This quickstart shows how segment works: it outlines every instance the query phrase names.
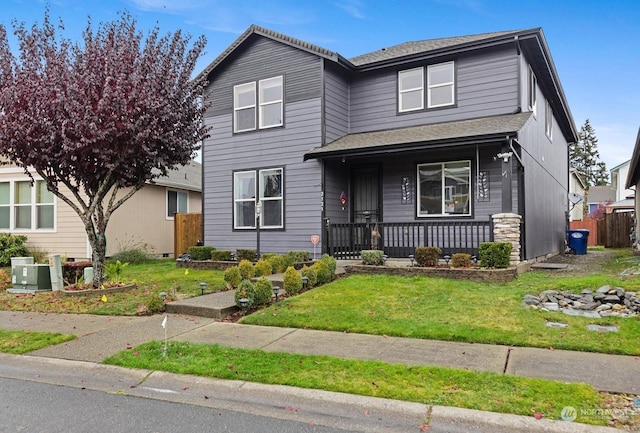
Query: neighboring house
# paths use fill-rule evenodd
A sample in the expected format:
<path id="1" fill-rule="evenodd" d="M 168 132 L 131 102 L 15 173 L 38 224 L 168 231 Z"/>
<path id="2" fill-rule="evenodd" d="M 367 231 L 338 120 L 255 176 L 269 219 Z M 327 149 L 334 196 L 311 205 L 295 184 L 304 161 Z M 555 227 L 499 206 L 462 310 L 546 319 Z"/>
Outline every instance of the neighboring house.
<path id="1" fill-rule="evenodd" d="M 581 221 L 584 217 L 584 205 L 586 184 L 582 178 L 582 177 L 575 168 L 571 167 L 570 169 L 569 188 L 569 221 Z"/>
<path id="2" fill-rule="evenodd" d="M 599 206 L 606 206 L 616 201 L 616 190 L 610 185 L 600 185 L 598 186 L 591 186 L 587 193 L 587 208 L 588 214 L 595 212 Z"/>
<path id="3" fill-rule="evenodd" d="M 37 248 L 49 254 L 59 254 L 69 259 L 79 260 L 91 258 L 91 251 L 82 221 L 71 207 L 48 191 L 44 182 L 36 174 L 33 186 L 21 168 L 13 167 L 0 168 L 0 231 L 27 236 L 27 246 Z M 152 254 L 159 256 L 173 256 L 173 212 L 201 212 L 201 165 L 194 161 L 189 165 L 170 172 L 168 176 L 157 179 L 137 192 L 113 213 L 107 227 L 107 257 L 125 248 L 145 245 Z"/>
<path id="4" fill-rule="evenodd" d="M 628 175 L 626 179 L 625 186 L 628 189 L 633 188 L 636 192 L 640 187 L 640 128 L 639 128 L 633 152 L 632 158 L 630 161 Z M 638 215 L 640 215 L 640 203 L 635 195 L 634 204 L 634 214 L 635 212 L 634 225 L 632 231 L 633 247 L 636 251 L 640 249 L 640 244 L 638 236 L 640 233 L 640 227 Z"/>
<path id="5" fill-rule="evenodd" d="M 635 194 L 634 190 L 627 187 L 626 185 L 626 181 L 629 175 L 631 160 L 629 160 L 615 167 L 610 170 L 611 181 L 611 185 L 616 191 L 615 202 L 622 201 L 629 198 L 633 198 Z"/>
<path id="6" fill-rule="evenodd" d="M 491 214 L 514 213 L 521 215 L 522 259 L 528 259 L 564 251 L 569 175 L 567 143 L 577 141 L 576 129 L 542 30 L 509 31 L 404 43 L 347 60 L 337 53 L 261 27 L 251 26 L 200 74 L 209 77 L 207 123 L 214 129 L 203 145 L 204 194 L 203 215 L 204 243 L 223 249 L 255 248 L 260 238 L 262 252 L 313 251 L 310 235 L 320 235 L 320 251 L 348 257 L 372 246 L 382 248 L 389 256 L 406 257 L 419 245 L 440 246 L 445 252 L 476 251 L 479 241 L 491 239 Z M 260 231 L 256 230 L 255 208 L 261 208 Z"/>

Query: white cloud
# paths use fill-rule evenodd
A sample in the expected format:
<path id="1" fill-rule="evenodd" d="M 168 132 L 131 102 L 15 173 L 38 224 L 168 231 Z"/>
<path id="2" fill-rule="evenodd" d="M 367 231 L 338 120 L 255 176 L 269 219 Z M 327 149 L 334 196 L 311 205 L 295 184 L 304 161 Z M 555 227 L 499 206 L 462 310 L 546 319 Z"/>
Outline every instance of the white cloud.
<path id="1" fill-rule="evenodd" d="M 351 16 L 357 19 L 364 20 L 368 19 L 368 18 L 364 11 L 365 5 L 363 1 L 359 0 L 344 0 L 340 2 L 335 2 L 334 5 L 348 13 Z"/>

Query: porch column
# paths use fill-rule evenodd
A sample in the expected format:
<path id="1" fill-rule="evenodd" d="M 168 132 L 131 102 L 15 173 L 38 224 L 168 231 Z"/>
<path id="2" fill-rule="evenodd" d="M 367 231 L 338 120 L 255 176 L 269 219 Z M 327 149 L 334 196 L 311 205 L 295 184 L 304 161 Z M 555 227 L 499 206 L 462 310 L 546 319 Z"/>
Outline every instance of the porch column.
<path id="1" fill-rule="evenodd" d="M 512 177 L 512 161 L 510 147 L 505 143 L 502 147 L 502 151 L 498 156 L 501 160 L 501 175 L 502 183 L 501 181 L 502 213 L 508 213 L 513 211 L 512 196 L 513 192 Z"/>
<path id="2" fill-rule="evenodd" d="M 493 227 L 493 236 L 495 242 L 504 242 L 513 244 L 510 257 L 510 264 L 513 265 L 520 263 L 521 240 L 521 233 L 520 228 L 522 216 L 512 213 L 500 213 L 492 215 Z"/>

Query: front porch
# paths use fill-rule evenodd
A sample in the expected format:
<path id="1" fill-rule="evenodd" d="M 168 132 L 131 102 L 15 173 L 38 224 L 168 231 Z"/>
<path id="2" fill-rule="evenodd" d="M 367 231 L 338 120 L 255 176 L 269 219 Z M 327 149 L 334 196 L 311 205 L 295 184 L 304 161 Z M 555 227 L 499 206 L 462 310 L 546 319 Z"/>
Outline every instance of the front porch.
<path id="1" fill-rule="evenodd" d="M 479 245 L 484 242 L 493 241 L 493 225 L 491 221 L 432 221 L 408 222 L 342 223 L 332 223 L 326 219 L 325 230 L 325 252 L 336 258 L 345 259 L 359 259 L 361 250 L 376 249 L 382 250 L 390 258 L 405 258 L 414 253 L 416 246 L 431 246 L 441 248 L 443 255 L 451 255 L 455 253 L 467 253 L 477 257 Z"/>

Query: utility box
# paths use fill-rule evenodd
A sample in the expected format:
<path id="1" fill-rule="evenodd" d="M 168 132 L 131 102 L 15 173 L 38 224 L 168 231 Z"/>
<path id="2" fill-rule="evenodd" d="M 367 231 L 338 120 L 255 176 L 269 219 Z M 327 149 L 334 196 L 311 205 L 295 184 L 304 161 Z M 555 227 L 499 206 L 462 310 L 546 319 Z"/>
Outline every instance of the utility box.
<path id="1" fill-rule="evenodd" d="M 12 270 L 12 278 L 13 288 L 30 291 L 51 291 L 52 289 L 49 265 L 45 264 L 24 264 L 20 265 L 15 265 Z"/>
<path id="2" fill-rule="evenodd" d="M 9 260 L 11 260 L 11 264 L 12 270 L 16 265 L 29 264 L 34 264 L 34 258 L 32 257 L 13 257 Z"/>

